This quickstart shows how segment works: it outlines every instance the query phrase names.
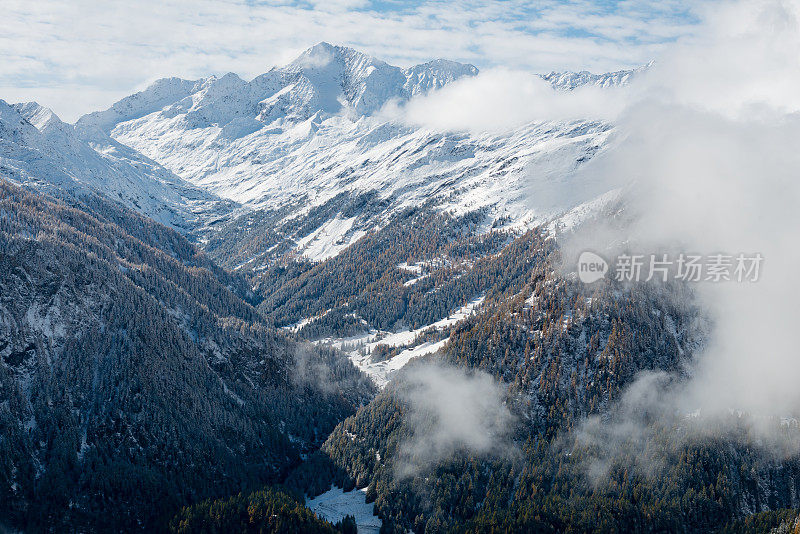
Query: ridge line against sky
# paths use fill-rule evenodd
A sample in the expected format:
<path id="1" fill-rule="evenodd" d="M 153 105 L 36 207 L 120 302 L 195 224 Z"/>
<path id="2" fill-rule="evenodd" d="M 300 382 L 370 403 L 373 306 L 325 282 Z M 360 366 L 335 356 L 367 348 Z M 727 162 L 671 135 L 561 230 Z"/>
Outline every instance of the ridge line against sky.
<path id="1" fill-rule="evenodd" d="M 0 98 L 10 102 L 37 100 L 71 123 L 84 113 L 108 107 L 113 102 L 144 87 L 159 77 L 176 76 L 193 79 L 233 71 L 247 80 L 293 58 L 303 50 L 321 40 L 352 47 L 393 64 L 405 67 L 440 57 L 474 64 L 480 68 L 499 66 L 535 72 L 558 70 L 589 70 L 600 72 L 636 67 L 651 60 L 669 43 L 692 34 L 699 20 L 699 11 L 710 3 L 687 0 L 612 0 L 451 2 L 436 0 L 330 0 L 326 1 L 174 0 L 111 1 L 103 4 L 86 0 L 2 0 L 3 19 L 0 23 Z"/>

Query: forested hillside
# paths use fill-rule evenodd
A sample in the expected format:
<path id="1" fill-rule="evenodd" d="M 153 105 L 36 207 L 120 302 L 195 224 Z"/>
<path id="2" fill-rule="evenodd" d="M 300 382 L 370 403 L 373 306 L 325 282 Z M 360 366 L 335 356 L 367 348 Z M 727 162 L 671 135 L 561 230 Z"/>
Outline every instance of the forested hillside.
<path id="1" fill-rule="evenodd" d="M 485 256 L 498 252 L 513 237 L 509 232 L 499 231 L 476 235 L 476 228 L 486 217 L 481 211 L 458 218 L 427 209 L 408 209 L 392 218 L 384 228 L 363 238 L 334 258 L 322 263 L 303 261 L 280 262 L 254 273 L 256 291 L 265 296 L 257 308 L 281 326 L 289 325 L 308 317 L 326 315 L 315 322 L 319 326 L 325 325 L 332 334 L 340 334 L 340 321 L 351 313 L 364 320 L 369 326 L 381 329 L 416 328 L 433 323 L 490 288 L 491 284 L 509 278 L 498 273 L 483 273 L 473 265 Z M 421 263 L 426 263 L 427 276 L 417 276 L 400 266 Z M 532 259 L 519 256 L 516 261 L 527 263 Z"/>
<path id="2" fill-rule="evenodd" d="M 260 318 L 245 281 L 218 268 L 179 234 L 99 197 L 58 199 L 30 193 L 5 181 L 0 184 L 0 295 L 0 516 L 31 532 L 45 528 L 140 529 L 163 524 L 180 506 L 206 496 L 224 495 L 278 479 L 305 454 L 325 439 L 332 426 L 371 397 L 372 385 L 345 359 L 332 352 L 287 341 Z"/>
<path id="3" fill-rule="evenodd" d="M 598 440 L 614 438 L 613 445 L 591 439 L 591 429 L 583 429 L 587 417 L 602 416 L 596 423 L 613 429 L 616 405 L 625 389 L 639 373 L 665 371 L 681 376 L 702 342 L 706 324 L 688 288 L 604 283 L 591 289 L 558 273 L 559 253 L 555 244 L 531 231 L 488 260 L 483 272 L 503 272 L 480 313 L 455 326 L 442 353 L 428 358 L 490 374 L 505 386 L 505 402 L 514 415 L 513 450 L 499 454 L 474 454 L 463 448 L 404 477 L 397 467 L 406 459 L 410 440 L 420 429 L 409 417 L 403 377 L 425 362 L 412 362 L 367 406 L 335 428 L 320 452 L 290 475 L 289 483 L 314 495 L 326 490 L 331 483 L 347 488 L 366 487 L 387 532 L 468 532 L 595 532 L 659 531 L 708 532 L 725 527 L 729 531 L 766 531 L 788 513 L 768 515 L 765 511 L 795 508 L 800 504 L 800 463 L 773 457 L 748 435 L 747 427 L 734 413 L 721 428 L 706 428 L 702 434 L 685 430 L 693 424 L 689 413 L 665 420 L 636 414 L 643 427 L 623 427 L 622 435 L 598 435 Z M 533 259 L 516 277 L 508 267 L 514 258 Z M 754 512 L 762 517 L 744 522 Z M 613 446 L 614 456 L 603 455 Z"/>

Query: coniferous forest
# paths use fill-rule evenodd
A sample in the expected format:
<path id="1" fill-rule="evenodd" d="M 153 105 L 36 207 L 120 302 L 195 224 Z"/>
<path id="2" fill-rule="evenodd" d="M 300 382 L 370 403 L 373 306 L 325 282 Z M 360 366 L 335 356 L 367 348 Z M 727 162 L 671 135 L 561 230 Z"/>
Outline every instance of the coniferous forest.
<path id="1" fill-rule="evenodd" d="M 642 372 L 664 371 L 680 375 L 707 328 L 685 287 L 624 286 L 609 282 L 590 289 L 552 269 L 560 256 L 556 243 L 533 230 L 517 237 L 500 231 L 476 238 L 469 233 L 472 219 L 444 218 L 421 211 L 402 213 L 390 232 L 377 233 L 330 262 L 304 269 L 293 281 L 316 299 L 292 301 L 306 316 L 345 302 L 294 333 L 275 327 L 286 323 L 285 268 L 258 274 L 257 283 L 219 267 L 178 234 L 96 196 L 79 200 L 36 195 L 5 182 L 2 191 L 2 224 L 6 329 L 15 339 L 3 347 L 3 517 L 29 532 L 56 528 L 104 530 L 152 529 L 179 532 L 349 532 L 355 520 L 328 522 L 304 506 L 304 500 L 336 487 L 362 488 L 387 532 L 615 531 L 764 532 L 794 518 L 800 463 L 770 459 L 743 429 L 696 438 L 680 419 L 646 421 L 642 435 L 622 437 L 613 459 L 603 458 L 603 445 L 581 439 L 578 431 L 589 417 L 612 419 L 623 390 Z M 434 360 L 491 375 L 502 386 L 503 401 L 513 415 L 507 452 L 478 454 L 458 447 L 410 475 L 398 476 L 397 467 L 409 438 L 421 431 L 410 422 L 403 375 Z M 364 323 L 350 318 L 370 316 L 370 324 L 431 324 L 476 293 L 485 294 L 481 311 L 440 331 L 428 329 L 411 342 L 446 339 L 443 350 L 411 362 L 381 392 L 337 349 L 304 341 L 363 332 Z M 378 276 L 387 266 L 440 254 L 443 247 L 451 261 L 435 273 L 437 298 L 424 299 L 426 285 L 404 286 L 403 270 Z M 54 332 L 47 339 L 27 330 L 23 316 L 33 310 Z M 596 479 L 588 467 L 601 460 L 610 462 Z M 351 257 L 375 257 L 375 264 L 348 262 Z M 266 283 L 275 290 L 270 298 L 256 291 Z M 332 282 L 334 275 L 355 280 L 351 286 Z"/>

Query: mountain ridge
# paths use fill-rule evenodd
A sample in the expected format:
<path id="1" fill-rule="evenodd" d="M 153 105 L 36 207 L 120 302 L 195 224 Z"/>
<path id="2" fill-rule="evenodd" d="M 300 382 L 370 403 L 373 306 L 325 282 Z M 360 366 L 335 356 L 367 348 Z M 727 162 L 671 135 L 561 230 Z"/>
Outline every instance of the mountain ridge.
<path id="1" fill-rule="evenodd" d="M 299 102 L 300 109 L 286 115 L 291 120 L 306 120 L 318 111 L 334 114 L 342 109 L 341 97 L 358 114 L 372 113 L 392 98 L 408 98 L 441 87 L 462 76 L 475 76 L 479 71 L 471 65 L 440 59 L 402 69 L 351 48 L 320 42 L 305 51 L 285 66 L 272 68 L 248 82 L 233 73 L 194 80 L 175 78 L 160 78 L 144 90 L 122 99 L 106 110 L 90 113 L 80 118 L 76 123 L 79 127 L 98 127 L 110 134 L 116 124 L 136 119 L 169 106 L 171 113 L 193 110 L 211 120 L 218 119 L 222 99 L 232 104 L 223 110 L 236 115 L 254 111 L 260 122 L 268 124 L 275 119 L 285 117 L 279 113 L 288 100 Z"/>

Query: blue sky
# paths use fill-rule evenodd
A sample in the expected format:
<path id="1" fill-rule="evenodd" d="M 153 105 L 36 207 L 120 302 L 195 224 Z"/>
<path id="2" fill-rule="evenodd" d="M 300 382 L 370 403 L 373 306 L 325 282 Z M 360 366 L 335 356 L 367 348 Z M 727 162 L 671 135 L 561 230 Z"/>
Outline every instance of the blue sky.
<path id="1" fill-rule="evenodd" d="M 668 43 L 692 34 L 698 24 L 700 2 L 689 0 L 613 0 L 451 2 L 440 0 L 414 0 L 408 3 L 392 0 L 263 1 L 241 0 L 153 0 L 97 2 L 93 0 L 3 0 L 5 18 L 0 25 L 0 98 L 9 101 L 37 100 L 71 121 L 86 112 L 99 109 L 163 76 L 195 78 L 232 71 L 248 79 L 290 59 L 320 40 L 351 46 L 403 67 L 439 57 L 473 63 L 479 67 L 499 66 L 536 72 L 567 69 L 605 71 L 631 67 L 653 60 Z"/>

